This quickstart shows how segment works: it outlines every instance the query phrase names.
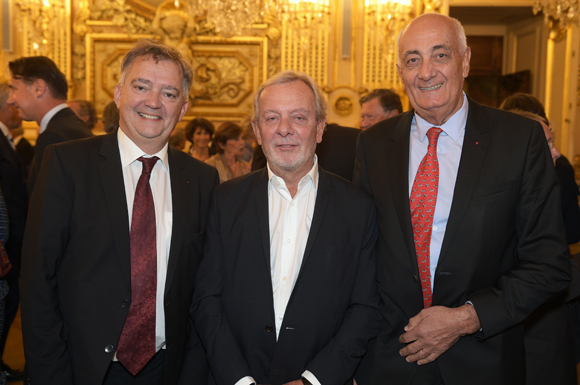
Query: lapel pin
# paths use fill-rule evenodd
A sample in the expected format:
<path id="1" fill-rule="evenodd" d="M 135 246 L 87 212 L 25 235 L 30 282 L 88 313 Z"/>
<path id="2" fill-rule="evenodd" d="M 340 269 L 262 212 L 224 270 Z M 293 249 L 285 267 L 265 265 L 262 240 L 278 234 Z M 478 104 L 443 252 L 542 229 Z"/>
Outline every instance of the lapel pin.
<path id="1" fill-rule="evenodd" d="M 474 143 L 477 145 L 480 143 L 478 142 Z"/>

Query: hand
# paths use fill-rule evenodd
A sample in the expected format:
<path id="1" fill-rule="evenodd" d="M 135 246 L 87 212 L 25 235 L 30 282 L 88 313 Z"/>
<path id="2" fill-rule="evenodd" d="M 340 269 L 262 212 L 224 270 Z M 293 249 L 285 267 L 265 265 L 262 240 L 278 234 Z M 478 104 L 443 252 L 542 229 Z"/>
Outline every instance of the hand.
<path id="1" fill-rule="evenodd" d="M 410 319 L 408 325 L 404 328 L 406 332 L 399 337 L 399 341 L 408 345 L 400 350 L 400 354 L 406 357 L 406 362 L 415 362 L 419 365 L 427 364 L 435 360 L 458 341 L 460 337 L 477 332 L 481 328 L 481 324 L 473 306 L 469 304 L 456 308 L 449 308 L 441 306 L 436 306 L 422 310 L 419 314 Z"/>
<path id="2" fill-rule="evenodd" d="M 283 385 L 303 385 L 303 383 L 301 379 L 297 380 L 295 380 L 287 383 Z"/>

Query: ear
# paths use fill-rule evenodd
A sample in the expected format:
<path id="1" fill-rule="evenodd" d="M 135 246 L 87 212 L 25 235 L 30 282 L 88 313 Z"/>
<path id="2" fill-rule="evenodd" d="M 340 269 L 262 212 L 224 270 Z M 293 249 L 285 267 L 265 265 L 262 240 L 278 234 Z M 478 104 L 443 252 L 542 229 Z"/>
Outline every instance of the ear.
<path id="1" fill-rule="evenodd" d="M 326 125 L 326 118 L 324 118 L 317 124 L 316 131 L 316 141 L 317 143 L 321 143 L 324 132 L 324 129 Z"/>
<path id="2" fill-rule="evenodd" d="M 259 145 L 262 145 L 261 135 L 258 122 L 252 120 L 251 123 L 256 139 Z"/>
<path id="3" fill-rule="evenodd" d="M 467 78 L 469 73 L 470 67 L 471 50 L 470 47 L 467 47 L 465 53 L 464 53 L 462 58 L 463 64 L 463 68 L 462 72 L 463 78 Z"/>
<path id="4" fill-rule="evenodd" d="M 114 100 L 117 107 L 118 108 L 119 108 L 119 104 L 121 95 L 121 87 L 118 83 L 115 87 L 114 94 Z"/>
<path id="5" fill-rule="evenodd" d="M 35 79 L 33 83 L 31 84 L 31 88 L 35 96 L 38 98 L 42 97 L 44 94 L 48 92 L 48 88 L 46 82 L 42 79 Z"/>
<path id="6" fill-rule="evenodd" d="M 181 121 L 184 116 L 186 113 L 189 107 L 189 99 L 187 98 L 186 102 L 182 105 L 180 116 L 178 121 Z"/>

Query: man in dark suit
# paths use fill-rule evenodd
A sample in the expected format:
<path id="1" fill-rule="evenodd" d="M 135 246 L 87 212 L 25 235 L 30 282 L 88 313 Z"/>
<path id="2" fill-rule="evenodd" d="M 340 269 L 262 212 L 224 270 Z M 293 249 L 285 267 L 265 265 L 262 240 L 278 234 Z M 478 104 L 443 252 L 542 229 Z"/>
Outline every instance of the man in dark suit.
<path id="1" fill-rule="evenodd" d="M 520 116 L 478 105 L 462 93 L 463 79 L 468 76 L 470 53 L 462 27 L 457 20 L 438 14 L 425 14 L 413 20 L 400 36 L 398 71 L 414 110 L 381 122 L 360 134 L 354 180 L 373 195 L 378 211 L 380 236 L 377 245 L 377 277 L 384 321 L 379 335 L 373 342 L 356 375 L 358 384 L 383 384 L 387 378 L 390 384 L 525 384 L 525 371 L 522 321 L 537 307 L 567 286 L 570 278 L 570 258 L 560 211 L 559 192 L 550 153 L 542 129 L 538 123 Z"/>
<path id="2" fill-rule="evenodd" d="M 254 132 L 268 159 L 268 167 L 220 185 L 216 190 L 210 212 L 204 255 L 197 276 L 191 313 L 207 353 L 216 384 L 344 384 L 351 379 L 355 369 L 379 327 L 378 296 L 376 291 L 374 247 L 377 233 L 374 205 L 366 194 L 345 180 L 325 171 L 318 166 L 315 151 L 316 143 L 322 141 L 326 107 L 322 94 L 312 79 L 305 74 L 285 71 L 271 78 L 259 88 L 255 98 Z"/>
<path id="3" fill-rule="evenodd" d="M 3 192 L 9 220 L 10 237 L 5 245 L 12 267 L 5 278 L 9 292 L 5 299 L 5 313 L 3 326 L 0 330 L 0 358 L 3 354 L 9 330 L 18 310 L 19 302 L 19 283 L 21 252 L 27 213 L 28 201 L 22 163 L 14 148 L 9 130 L 17 127 L 21 124 L 21 120 L 15 107 L 7 103 L 10 90 L 7 83 L 0 83 L 0 188 Z M 22 372 L 13 370 L 1 361 L 0 371 L 4 372 L 9 380 L 22 379 Z"/>
<path id="4" fill-rule="evenodd" d="M 379 122 L 402 113 L 403 109 L 399 95 L 393 89 L 375 89 L 362 97 L 359 102 L 361 106 L 361 115 L 360 128 L 364 130 Z"/>
<path id="5" fill-rule="evenodd" d="M 188 365 L 195 367 L 191 377 L 183 378 L 184 383 L 199 384 L 206 382 L 207 361 L 189 318 L 194 278 L 201 257 L 206 217 L 213 188 L 219 180 L 216 170 L 168 146 L 167 141 L 174 127 L 187 111 L 192 74 L 190 65 L 176 49 L 152 40 L 144 40 L 137 43 L 122 61 L 120 81 L 115 90 L 115 100 L 120 110 L 120 129 L 107 135 L 49 146 L 32 199 L 23 252 L 22 279 L 22 321 L 26 368 L 30 384 L 64 384 L 102 385 L 134 383 L 150 385 L 176 384 L 181 376 L 184 356 L 191 358 Z"/>
<path id="6" fill-rule="evenodd" d="M 356 143 L 360 130 L 348 127 L 343 127 L 333 123 L 325 125 L 324 134 L 324 140 L 316 146 L 316 154 L 318 158 L 319 165 L 326 171 L 336 174 L 350 181 L 352 178 L 356 153 Z M 257 146 L 254 155 L 252 163 L 252 170 L 257 170 L 266 167 L 266 159 L 261 146 Z"/>
<path id="7" fill-rule="evenodd" d="M 11 129 L 10 132 L 13 138 L 15 146 L 15 149 L 19 156 L 22 162 L 24 173 L 25 180 L 27 179 L 29 171 L 34 155 L 34 147 L 30 143 L 24 136 L 24 130 L 21 124 L 17 128 Z"/>
<path id="8" fill-rule="evenodd" d="M 35 153 L 28 177 L 28 192 L 30 197 L 40 170 L 44 152 L 48 145 L 93 136 L 85 124 L 66 104 L 68 88 L 66 77 L 51 59 L 43 56 L 23 57 L 8 63 L 11 76 L 10 83 L 11 92 L 8 103 L 14 105 L 19 111 L 21 118 L 26 121 L 35 121 L 40 127 L 35 149 Z"/>

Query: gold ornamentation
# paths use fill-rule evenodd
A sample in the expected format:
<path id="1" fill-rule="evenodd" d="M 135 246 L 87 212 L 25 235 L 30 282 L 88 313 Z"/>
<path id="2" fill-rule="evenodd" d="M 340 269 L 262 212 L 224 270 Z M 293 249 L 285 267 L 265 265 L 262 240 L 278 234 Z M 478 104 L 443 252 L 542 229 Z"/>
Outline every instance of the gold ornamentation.
<path id="1" fill-rule="evenodd" d="M 334 105 L 334 110 L 338 115 L 343 116 L 347 116 L 351 114 L 353 110 L 353 103 L 351 99 L 345 96 L 340 96 L 336 101 Z"/>
<path id="2" fill-rule="evenodd" d="M 95 20 L 111 20 L 114 25 L 123 27 L 124 31 L 130 35 L 136 34 L 151 33 L 151 20 L 138 14 L 132 10 L 131 6 L 126 4 L 125 0 L 105 0 L 103 4 L 94 6 L 91 13 L 91 19 Z"/>
<path id="3" fill-rule="evenodd" d="M 558 25 L 557 27 L 551 25 L 551 28 L 556 28 L 561 30 L 565 30 L 569 24 L 573 23 L 580 27 L 579 4 L 578 0 L 534 0 L 533 11 L 534 15 L 540 12 L 544 13 L 545 22 L 551 21 Z"/>

